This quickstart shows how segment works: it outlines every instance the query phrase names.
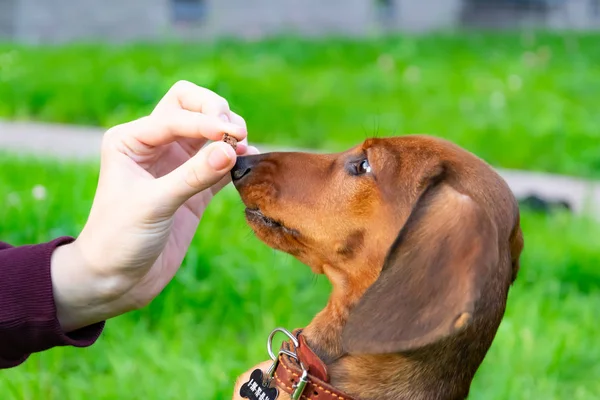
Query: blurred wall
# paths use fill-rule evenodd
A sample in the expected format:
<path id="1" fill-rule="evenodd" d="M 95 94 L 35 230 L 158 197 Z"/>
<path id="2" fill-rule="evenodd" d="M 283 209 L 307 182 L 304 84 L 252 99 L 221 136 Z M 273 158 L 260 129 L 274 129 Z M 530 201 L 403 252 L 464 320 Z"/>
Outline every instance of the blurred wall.
<path id="1" fill-rule="evenodd" d="M 464 6 L 462 10 L 461 23 L 470 27 L 503 28 L 540 26 L 551 29 L 600 29 L 600 0 L 494 0 L 464 0 Z"/>
<path id="2" fill-rule="evenodd" d="M 32 43 L 47 42 L 64 42 L 99 38 L 107 40 L 130 40 L 134 39 L 155 38 L 170 25 L 170 20 L 168 0 L 8 0 L 16 3 L 15 16 L 14 39 Z"/>
<path id="3" fill-rule="evenodd" d="M 418 32 L 440 29 L 450 29 L 456 26 L 459 21 L 463 4 L 463 0 L 420 0 L 416 1 L 412 0 L 394 0 L 392 8 L 392 22 L 391 29 Z"/>
<path id="4" fill-rule="evenodd" d="M 17 0 L 0 0 L 0 37 L 11 37 L 15 35 L 16 25 L 16 16 Z"/>
<path id="5" fill-rule="evenodd" d="M 292 0 L 53 0 L 0 0 L 0 38 L 36 43 L 43 42 L 64 42 L 89 39 L 112 41 L 124 41 L 144 39 L 159 39 L 171 36 L 182 38 L 197 39 L 227 36 L 255 37 L 289 32 L 305 35 L 339 34 L 344 35 L 364 35 L 384 31 L 407 31 L 418 32 L 459 27 L 488 27 L 509 28 L 517 26 L 538 26 L 557 29 L 598 29 L 600 25 L 600 0 Z"/>
<path id="6" fill-rule="evenodd" d="M 333 33 L 340 33 L 348 35 L 362 35 L 366 34 L 373 20 L 373 2 L 368 0 L 270 0 L 207 0 L 207 8 L 210 16 L 207 22 L 207 30 L 212 35 L 229 35 L 258 36 L 274 34 L 278 32 L 285 31 L 306 35 L 319 35 Z"/>

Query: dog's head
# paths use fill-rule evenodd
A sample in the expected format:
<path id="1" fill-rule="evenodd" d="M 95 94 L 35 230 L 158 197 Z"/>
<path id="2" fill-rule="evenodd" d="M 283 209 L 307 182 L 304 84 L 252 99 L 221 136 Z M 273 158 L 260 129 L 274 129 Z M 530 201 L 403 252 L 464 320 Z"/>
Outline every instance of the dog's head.
<path id="1" fill-rule="evenodd" d="M 232 179 L 246 206 L 247 221 L 260 239 L 273 248 L 289 253 L 312 268 L 313 272 L 326 274 L 334 287 L 328 306 L 307 328 L 309 339 L 321 357 L 329 363 L 348 355 L 408 353 L 466 336 L 477 343 L 472 350 L 462 349 L 477 367 L 488 349 L 504 311 L 507 291 L 519 268 L 518 259 L 523 246 L 517 204 L 505 182 L 484 162 L 470 153 L 447 141 L 427 136 L 412 135 L 403 137 L 372 139 L 339 154 L 271 153 L 239 158 L 232 172 Z"/>

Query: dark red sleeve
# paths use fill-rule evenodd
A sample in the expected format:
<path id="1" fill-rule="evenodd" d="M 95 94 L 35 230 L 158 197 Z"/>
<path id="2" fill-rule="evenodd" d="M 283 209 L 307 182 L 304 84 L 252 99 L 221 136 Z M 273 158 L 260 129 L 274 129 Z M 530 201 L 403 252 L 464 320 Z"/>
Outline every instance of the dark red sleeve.
<path id="1" fill-rule="evenodd" d="M 96 341 L 104 328 L 104 321 L 65 335 L 57 319 L 52 287 L 50 266 L 51 256 L 56 247 L 74 241 L 69 237 L 62 237 L 46 243 L 16 247 L 0 242 L 0 369 L 13 367 L 22 364 L 31 354 L 59 346 L 88 347 Z"/>

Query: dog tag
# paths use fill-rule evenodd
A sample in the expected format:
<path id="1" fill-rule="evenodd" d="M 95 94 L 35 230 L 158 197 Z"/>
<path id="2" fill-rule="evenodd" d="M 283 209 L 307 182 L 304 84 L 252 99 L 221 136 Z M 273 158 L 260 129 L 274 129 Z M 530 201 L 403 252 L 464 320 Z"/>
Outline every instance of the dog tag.
<path id="1" fill-rule="evenodd" d="M 248 382 L 244 383 L 240 389 L 239 393 L 241 397 L 246 398 L 252 400 L 276 400 L 278 397 L 278 389 L 264 386 L 263 373 L 260 369 L 255 369 L 252 373 Z"/>

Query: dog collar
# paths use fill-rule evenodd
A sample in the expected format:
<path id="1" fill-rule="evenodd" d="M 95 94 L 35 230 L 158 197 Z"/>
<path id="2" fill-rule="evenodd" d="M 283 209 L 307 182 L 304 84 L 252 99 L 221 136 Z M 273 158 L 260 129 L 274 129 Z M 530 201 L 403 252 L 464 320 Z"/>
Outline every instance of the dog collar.
<path id="1" fill-rule="evenodd" d="M 353 400 L 353 398 L 330 385 L 327 369 L 324 363 L 309 347 L 300 328 L 291 333 L 283 328 L 276 328 L 270 334 L 267 343 L 267 349 L 273 363 L 264 377 L 261 370 L 253 371 L 250 380 L 243 385 L 240 390 L 240 395 L 251 400 L 276 400 L 281 390 L 289 394 L 293 400 Z M 284 333 L 290 340 L 283 342 L 277 355 L 272 352 L 272 345 L 273 337 L 278 332 Z"/>

